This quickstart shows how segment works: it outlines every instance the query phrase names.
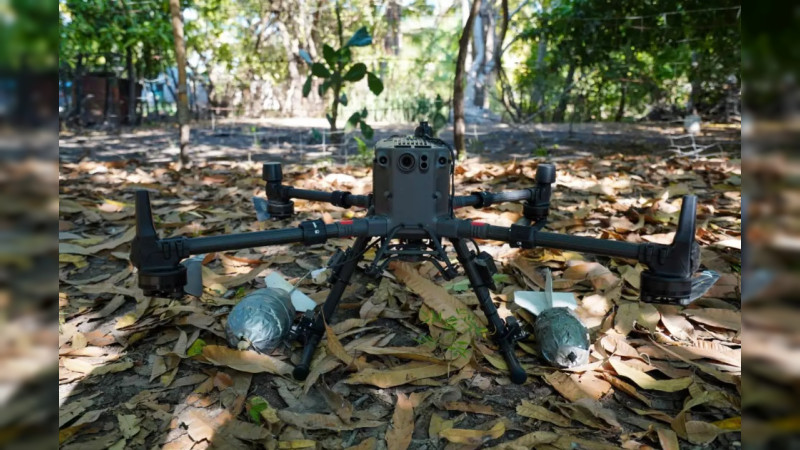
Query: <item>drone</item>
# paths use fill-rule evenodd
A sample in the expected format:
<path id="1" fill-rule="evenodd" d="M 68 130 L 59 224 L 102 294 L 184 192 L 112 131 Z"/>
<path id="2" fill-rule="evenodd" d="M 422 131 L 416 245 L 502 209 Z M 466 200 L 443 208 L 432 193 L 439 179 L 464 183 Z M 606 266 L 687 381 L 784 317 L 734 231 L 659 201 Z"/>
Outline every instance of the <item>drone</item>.
<path id="1" fill-rule="evenodd" d="M 329 203 L 342 208 L 361 207 L 367 210 L 366 216 L 326 224 L 321 219 L 302 221 L 298 227 L 194 238 L 178 237 L 160 239 L 154 225 L 148 191 L 140 190 L 135 193 L 136 233 L 129 258 L 138 270 L 138 284 L 147 296 L 178 297 L 188 293 L 199 296 L 203 289 L 199 270 L 187 270 L 186 260 L 194 255 L 256 247 L 299 243 L 309 246 L 321 244 L 332 238 L 356 238 L 347 250 L 337 250 L 328 263 L 330 292 L 322 305 L 299 319 L 293 328 L 292 338 L 304 345 L 300 360 L 293 370 L 294 379 L 305 380 L 309 374 L 312 357 L 336 311 L 343 293 L 367 250 L 376 247 L 375 256 L 363 272 L 379 278 L 390 261 L 431 261 L 447 281 L 459 273 L 445 250 L 445 241 L 452 246 L 486 317 L 488 334 L 499 349 L 508 366 L 511 382 L 523 384 L 528 377 L 515 354 L 516 342 L 527 336 L 514 316 L 501 319 L 490 293 L 496 289 L 493 278 L 497 270 L 493 257 L 478 248 L 475 239 L 507 242 L 513 247 L 528 249 L 543 247 L 635 260 L 648 267 L 641 273 L 640 296 L 644 302 L 687 304 L 690 300 L 693 275 L 700 267 L 700 249 L 695 240 L 696 196 L 684 195 L 674 240 L 668 245 L 648 242 L 636 243 L 569 235 L 545 231 L 556 169 L 553 164 L 539 163 L 532 187 L 495 193 L 482 191 L 456 196 L 454 179 L 456 155 L 449 143 L 434 137 L 429 125 L 422 121 L 411 136 L 394 136 L 376 142 L 373 164 L 373 192 L 368 195 L 356 195 L 346 191 L 326 192 L 300 189 L 284 184 L 281 162 L 263 163 L 262 177 L 266 184 L 266 209 L 272 219 L 288 219 L 294 214 L 294 199 Z M 506 202 L 523 202 L 523 224 L 497 226 L 477 221 L 455 218 L 454 209 L 466 207 L 483 208 Z"/>

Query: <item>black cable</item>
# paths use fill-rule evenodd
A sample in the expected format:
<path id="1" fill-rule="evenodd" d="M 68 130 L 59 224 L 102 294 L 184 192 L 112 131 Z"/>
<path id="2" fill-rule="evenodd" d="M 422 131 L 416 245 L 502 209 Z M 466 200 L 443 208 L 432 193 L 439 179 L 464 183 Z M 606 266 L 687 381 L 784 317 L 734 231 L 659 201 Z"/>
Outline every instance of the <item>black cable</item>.
<path id="1" fill-rule="evenodd" d="M 360 258 L 369 250 L 374 247 L 377 243 L 381 241 L 381 238 L 377 238 L 360 252 L 356 255 L 352 256 L 352 257 L 338 263 L 331 265 L 325 266 L 332 269 L 339 266 L 346 264 Z"/>

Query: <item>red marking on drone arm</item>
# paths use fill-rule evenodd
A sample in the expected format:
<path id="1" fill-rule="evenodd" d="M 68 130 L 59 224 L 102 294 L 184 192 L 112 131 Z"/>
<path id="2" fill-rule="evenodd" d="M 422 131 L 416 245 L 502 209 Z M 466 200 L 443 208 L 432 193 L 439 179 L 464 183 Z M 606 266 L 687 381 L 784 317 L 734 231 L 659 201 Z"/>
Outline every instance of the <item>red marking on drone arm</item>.
<path id="1" fill-rule="evenodd" d="M 473 226 L 486 226 L 486 223 L 477 221 L 472 221 L 471 224 Z"/>

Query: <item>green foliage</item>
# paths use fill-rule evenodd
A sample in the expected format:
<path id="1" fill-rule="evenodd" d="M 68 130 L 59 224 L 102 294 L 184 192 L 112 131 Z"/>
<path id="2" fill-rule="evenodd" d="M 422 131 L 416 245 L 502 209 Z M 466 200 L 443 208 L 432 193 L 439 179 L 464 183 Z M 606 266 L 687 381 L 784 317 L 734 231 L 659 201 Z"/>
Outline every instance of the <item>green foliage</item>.
<path id="1" fill-rule="evenodd" d="M 412 123 L 416 123 L 420 121 L 426 121 L 430 124 L 435 136 L 438 136 L 440 130 L 446 126 L 448 121 L 448 115 L 447 106 L 441 96 L 438 93 L 433 100 L 426 96 L 418 96 L 414 98 L 412 102 L 402 103 L 404 105 L 408 105 L 408 110 L 402 120 Z"/>
<path id="2" fill-rule="evenodd" d="M 354 140 L 356 141 L 357 145 L 357 152 L 355 158 L 354 158 L 357 163 L 366 166 L 371 164 L 373 157 L 373 152 L 363 139 L 359 138 L 358 136 L 354 136 Z"/>
<path id="3" fill-rule="evenodd" d="M 266 410 L 270 407 L 269 403 L 262 397 L 258 396 L 253 396 L 248 401 L 248 414 L 251 420 L 257 424 L 261 424 L 261 413 Z"/>
<path id="4" fill-rule="evenodd" d="M 364 63 L 352 61 L 352 47 L 362 47 L 372 44 L 372 37 L 365 27 L 360 27 L 343 47 L 336 49 L 327 44 L 323 45 L 323 60 L 316 63 L 306 51 L 301 51 L 300 56 L 310 67 L 310 74 L 306 79 L 302 90 L 304 98 L 310 94 L 313 76 L 323 81 L 319 84 L 318 93 L 323 98 L 329 89 L 333 92 L 330 109 L 326 115 L 332 131 L 336 131 L 339 105 L 348 106 L 348 98 L 344 90 L 348 85 L 356 83 L 367 77 L 368 88 L 376 96 L 380 95 L 383 90 L 383 83 L 379 77 L 368 69 Z M 365 107 L 361 111 L 353 113 L 348 119 L 346 126 L 350 128 L 358 127 L 365 139 L 372 139 L 375 131 L 365 122 L 368 112 Z"/>
<path id="5" fill-rule="evenodd" d="M 653 0 L 570 0 L 544 3 L 542 9 L 517 25 L 523 27 L 520 40 L 508 54 L 524 58 L 524 64 L 513 67 L 512 80 L 521 118 L 536 115 L 539 120 L 550 120 L 562 99 L 572 112 L 561 115 L 560 120 L 622 120 L 646 113 L 649 108 L 659 106 L 684 108 L 691 96 L 699 110 L 707 111 L 724 99 L 728 77 L 740 75 L 741 43 L 739 3 L 726 0 L 712 4 L 696 0 L 665 1 Z M 574 67 L 574 77 L 569 80 L 569 67 Z"/>
<path id="6" fill-rule="evenodd" d="M 204 347 L 207 345 L 203 339 L 197 338 L 186 351 L 187 356 L 190 357 L 201 355 Z"/>

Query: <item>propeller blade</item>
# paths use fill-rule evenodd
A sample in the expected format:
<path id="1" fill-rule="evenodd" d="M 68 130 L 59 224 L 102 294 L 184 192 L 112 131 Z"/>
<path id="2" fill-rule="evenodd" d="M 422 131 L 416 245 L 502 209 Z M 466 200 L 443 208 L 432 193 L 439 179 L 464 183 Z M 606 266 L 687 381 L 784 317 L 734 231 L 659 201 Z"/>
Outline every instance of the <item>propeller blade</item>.
<path id="1" fill-rule="evenodd" d="M 180 263 L 187 268 L 186 280 L 187 281 L 184 287 L 184 292 L 189 295 L 200 297 L 203 292 L 202 269 L 202 262 L 204 255 L 198 255 L 187 259 Z"/>
<path id="2" fill-rule="evenodd" d="M 266 221 L 271 217 L 268 211 L 268 201 L 262 198 L 254 196 L 252 199 L 255 211 L 256 211 L 257 219 L 259 221 Z"/>

